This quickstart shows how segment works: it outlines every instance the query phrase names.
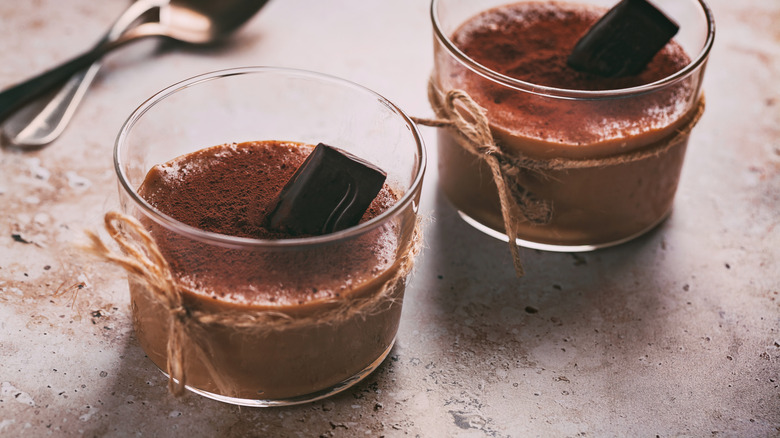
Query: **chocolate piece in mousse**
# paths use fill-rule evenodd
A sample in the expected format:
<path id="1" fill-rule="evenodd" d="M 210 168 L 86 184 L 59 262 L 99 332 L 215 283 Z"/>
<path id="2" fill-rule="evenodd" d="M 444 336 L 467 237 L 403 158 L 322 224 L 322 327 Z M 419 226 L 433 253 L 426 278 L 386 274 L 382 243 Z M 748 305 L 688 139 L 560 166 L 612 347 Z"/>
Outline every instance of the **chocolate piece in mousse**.
<path id="1" fill-rule="evenodd" d="M 275 205 L 266 219 L 266 225 L 273 229 L 296 235 L 319 235 L 345 229 L 358 224 L 365 211 L 380 191 L 386 178 L 386 173 L 367 161 L 340 149 L 320 143 L 297 170 L 279 194 Z"/>
<path id="2" fill-rule="evenodd" d="M 587 33 L 578 41 L 567 60 L 568 65 L 577 70 L 607 77 L 617 77 L 635 75 L 643 71 L 655 55 L 669 42 L 679 29 L 678 25 L 646 0 L 622 0 L 591 27 Z"/>

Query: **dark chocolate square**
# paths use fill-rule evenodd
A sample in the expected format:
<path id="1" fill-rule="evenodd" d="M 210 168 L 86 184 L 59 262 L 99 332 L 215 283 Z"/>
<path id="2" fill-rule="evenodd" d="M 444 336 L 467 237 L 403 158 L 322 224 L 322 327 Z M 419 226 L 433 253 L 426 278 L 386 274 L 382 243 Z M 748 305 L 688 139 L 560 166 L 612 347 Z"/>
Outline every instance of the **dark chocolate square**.
<path id="1" fill-rule="evenodd" d="M 655 54 L 663 48 L 679 30 L 679 26 L 654 6 L 645 0 L 622 0 L 595 23 L 577 43 L 567 60 L 568 65 L 577 70 L 605 77 L 617 77 L 635 75 L 641 72 L 653 58 Z"/>
<path id="2" fill-rule="evenodd" d="M 295 235 L 321 235 L 348 228 L 358 224 L 361 218 L 381 189 L 386 178 L 386 172 L 365 160 L 340 149 L 320 143 L 297 170 L 281 191 L 265 222 L 267 227 Z"/>

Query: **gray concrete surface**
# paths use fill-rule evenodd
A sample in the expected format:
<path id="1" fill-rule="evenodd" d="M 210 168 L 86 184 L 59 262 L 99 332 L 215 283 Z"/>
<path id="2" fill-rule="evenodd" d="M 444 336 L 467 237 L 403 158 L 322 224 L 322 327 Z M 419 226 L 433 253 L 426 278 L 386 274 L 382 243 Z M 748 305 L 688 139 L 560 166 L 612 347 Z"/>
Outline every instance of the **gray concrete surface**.
<path id="1" fill-rule="evenodd" d="M 516 280 L 506 246 L 466 226 L 438 193 L 434 130 L 423 128 L 431 156 L 423 202 L 426 217 L 425 246 L 410 282 L 397 344 L 388 360 L 363 383 L 331 399 L 297 407 L 265 409 L 240 408 L 189 395 L 177 399 L 168 394 L 163 377 L 140 350 L 131 327 L 126 280 L 118 268 L 86 258 L 77 247 L 85 229 L 99 229 L 103 213 L 118 206 L 111 151 L 119 126 L 135 107 L 154 92 L 181 79 L 210 70 L 249 65 L 276 65 L 321 71 L 350 79 L 378 91 L 413 115 L 430 116 L 424 90 L 432 63 L 428 0 L 368 1 L 273 0 L 240 34 L 231 47 L 197 50 L 146 41 L 112 56 L 64 136 L 48 148 L 28 153 L 0 149 L 0 436 L 423 436 L 490 437 L 519 436 L 780 436 L 780 3 L 774 0 L 711 1 L 719 30 L 706 77 L 707 112 L 693 133 L 674 212 L 660 228 L 636 241 L 611 249 L 577 255 L 522 250 L 528 277 Z M 0 2 L 0 88 L 19 81 L 91 46 L 127 5 L 126 1 L 39 0 L 32 2 Z"/>

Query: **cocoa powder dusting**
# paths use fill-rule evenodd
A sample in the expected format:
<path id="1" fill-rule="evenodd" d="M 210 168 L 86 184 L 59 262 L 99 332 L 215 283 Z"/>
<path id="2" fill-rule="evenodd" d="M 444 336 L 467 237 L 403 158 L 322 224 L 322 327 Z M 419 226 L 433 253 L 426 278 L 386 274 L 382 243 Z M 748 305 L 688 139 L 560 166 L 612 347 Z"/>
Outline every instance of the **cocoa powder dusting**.
<path id="1" fill-rule="evenodd" d="M 143 217 L 142 222 L 154 238 L 178 279 L 194 293 L 224 299 L 230 302 L 279 305 L 304 303 L 337 296 L 365 278 L 369 278 L 387 267 L 394 261 L 397 248 L 397 231 L 392 223 L 333 247 L 309 248 L 301 250 L 238 249 L 202 242 L 171 231 Z M 272 240 L 303 236 L 292 236 L 266 229 L 262 225 L 266 210 L 298 167 L 313 149 L 311 145 L 289 142 L 264 141 L 220 145 L 201 150 L 153 167 L 138 190 L 140 195 L 161 212 L 185 224 L 210 232 L 239 237 Z M 360 221 L 367 221 L 391 207 L 399 198 L 386 184 Z"/>
<path id="2" fill-rule="evenodd" d="M 524 2 L 486 11 L 465 23 L 453 36 L 453 42 L 475 61 L 493 70 L 508 76 L 535 84 L 559 88 L 582 90 L 601 90 L 627 88 L 654 82 L 672 74 L 690 62 L 681 47 L 675 43 L 668 44 L 639 75 L 616 78 L 607 78 L 575 70 L 567 65 L 566 60 L 577 42 L 607 10 L 601 8 L 557 2 Z"/>
<path id="3" fill-rule="evenodd" d="M 642 73 L 634 76 L 607 78 L 575 70 L 567 65 L 566 60 L 575 44 L 607 10 L 595 7 L 563 2 L 540 2 L 530 1 L 506 5 L 485 11 L 467 20 L 450 37 L 460 50 L 477 63 L 501 74 L 537 85 L 580 91 L 615 90 L 651 83 L 672 75 L 690 63 L 690 58 L 676 42 L 670 41 L 654 58 Z M 664 130 L 685 117 L 686 99 L 698 85 L 695 78 L 688 78 L 665 86 L 653 92 L 626 98 L 614 98 L 591 101 L 571 101 L 522 92 L 488 79 L 455 61 L 449 61 L 449 73 L 439 85 L 444 90 L 461 89 L 486 110 L 498 144 L 505 146 L 503 137 L 530 139 L 545 142 L 546 146 L 561 145 L 570 150 L 555 149 L 555 153 L 576 154 L 575 147 L 603 144 L 607 154 L 615 152 L 607 145 L 644 132 Z M 549 152 L 541 150 L 529 154 L 540 153 L 540 158 Z"/>
<path id="4" fill-rule="evenodd" d="M 138 191 L 149 203 L 163 213 L 191 226 L 211 232 L 233 236 L 262 239 L 278 239 L 304 236 L 293 236 L 267 229 L 262 225 L 267 209 L 281 189 L 314 148 L 308 145 L 286 142 L 249 142 L 210 147 L 153 167 Z M 376 216 L 391 206 L 395 199 L 386 185 L 366 212 L 361 221 L 366 221 Z"/>

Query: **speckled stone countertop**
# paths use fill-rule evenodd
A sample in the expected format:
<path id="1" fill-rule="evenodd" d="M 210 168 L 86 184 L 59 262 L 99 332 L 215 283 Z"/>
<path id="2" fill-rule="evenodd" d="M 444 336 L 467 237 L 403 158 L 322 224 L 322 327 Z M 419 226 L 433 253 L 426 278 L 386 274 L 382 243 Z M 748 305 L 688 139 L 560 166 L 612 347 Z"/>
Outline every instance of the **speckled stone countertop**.
<path id="1" fill-rule="evenodd" d="M 33 153 L 0 148 L 0 435 L 5 436 L 480 436 L 780 436 L 780 4 L 775 0 L 711 0 L 719 31 L 706 76 L 707 111 L 693 133 L 673 214 L 661 227 L 640 239 L 615 248 L 577 255 L 522 250 L 527 277 L 516 279 L 506 245 L 468 227 L 438 193 L 434 129 L 422 128 L 431 154 L 422 207 L 426 217 L 425 246 L 410 281 L 397 344 L 379 370 L 352 389 L 327 400 L 289 408 L 239 408 L 189 394 L 177 399 L 167 393 L 165 378 L 145 356 L 132 332 L 126 277 L 118 268 L 85 257 L 76 245 L 83 240 L 83 230 L 100 228 L 104 212 L 118 207 L 111 153 L 120 124 L 138 104 L 164 86 L 206 71 L 249 65 L 275 65 L 320 71 L 347 78 L 377 91 L 415 116 L 431 116 L 424 89 L 433 62 L 427 0 L 367 1 L 272 0 L 237 36 L 228 48 L 197 49 L 146 41 L 112 54 L 67 131 L 55 144 Z M 129 3 L 125 1 L 38 0 L 29 2 L 0 1 L 0 88 L 17 82 L 91 46 Z"/>

